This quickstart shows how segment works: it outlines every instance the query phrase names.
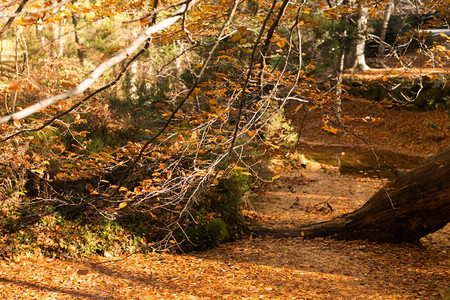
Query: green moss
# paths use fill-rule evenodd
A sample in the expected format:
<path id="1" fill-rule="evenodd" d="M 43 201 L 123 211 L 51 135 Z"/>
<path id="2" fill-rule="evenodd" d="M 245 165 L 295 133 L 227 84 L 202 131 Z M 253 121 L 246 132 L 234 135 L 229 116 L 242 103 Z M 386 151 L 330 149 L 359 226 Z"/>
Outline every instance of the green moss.
<path id="1" fill-rule="evenodd" d="M 180 246 L 183 251 L 198 251 L 205 250 L 211 248 L 216 247 L 222 243 L 230 240 L 230 236 L 227 225 L 223 220 L 219 219 L 211 219 L 202 224 L 190 224 L 185 228 L 184 232 L 179 229 L 174 232 L 174 235 L 177 241 L 180 242 Z"/>

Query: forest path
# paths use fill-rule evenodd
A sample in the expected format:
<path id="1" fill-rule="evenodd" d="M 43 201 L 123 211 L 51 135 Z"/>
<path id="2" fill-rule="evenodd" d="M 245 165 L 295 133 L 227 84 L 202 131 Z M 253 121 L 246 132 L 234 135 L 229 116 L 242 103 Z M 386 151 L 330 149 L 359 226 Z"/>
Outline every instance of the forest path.
<path id="1" fill-rule="evenodd" d="M 300 238 L 279 239 L 267 238 L 246 238 L 208 251 L 183 255 L 165 253 L 141 254 L 109 264 L 105 258 L 95 258 L 85 261 L 60 260 L 40 257 L 23 258 L 15 262 L 0 261 L 0 298 L 5 299 L 357 299 L 361 298 L 380 299 L 450 299 L 450 289 L 449 225 L 442 230 L 423 239 L 420 243 L 391 245 L 358 241 L 348 242 L 322 238 L 307 240 Z M 340 213 L 355 209 L 368 199 L 380 184 L 380 180 L 349 177 L 341 174 L 332 167 L 311 163 L 306 170 L 290 170 L 254 196 L 254 207 L 259 222 L 265 226 L 284 227 L 329 219 Z M 326 202 L 332 207 L 332 212 Z"/>

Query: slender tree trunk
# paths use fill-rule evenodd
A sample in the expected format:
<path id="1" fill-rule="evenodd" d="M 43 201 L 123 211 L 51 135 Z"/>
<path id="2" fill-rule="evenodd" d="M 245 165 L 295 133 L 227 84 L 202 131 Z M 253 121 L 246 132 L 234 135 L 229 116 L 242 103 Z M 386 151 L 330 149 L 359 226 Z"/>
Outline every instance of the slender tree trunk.
<path id="1" fill-rule="evenodd" d="M 365 45 L 367 28 L 368 16 L 368 8 L 361 5 L 360 9 L 360 13 L 357 22 L 357 37 L 355 43 L 355 61 L 352 69 L 364 71 L 371 69 L 367 65 L 365 59 Z"/>
<path id="2" fill-rule="evenodd" d="M 380 38 L 380 42 L 378 46 L 378 54 L 379 58 L 384 57 L 385 47 L 385 42 L 387 30 L 391 15 L 394 3 L 394 1 L 390 0 L 385 9 L 381 30 L 379 38 Z"/>
<path id="3" fill-rule="evenodd" d="M 51 31 L 52 35 L 52 37 L 50 41 L 49 50 L 49 54 L 50 58 L 55 59 L 59 58 L 58 57 L 58 39 L 59 33 L 58 35 L 59 29 L 59 23 L 55 22 L 50 24 Z"/>
<path id="4" fill-rule="evenodd" d="M 74 37 L 77 50 L 77 55 L 80 62 L 82 66 L 86 66 L 86 59 L 85 48 L 83 44 L 79 35 L 79 16 L 75 14 L 72 14 L 72 21 L 74 29 Z M 73 5 L 76 5 L 76 2 L 72 2 Z"/>
<path id="5" fill-rule="evenodd" d="M 65 30 L 66 20 L 64 19 L 59 22 L 58 31 L 58 57 L 62 57 L 64 54 L 64 48 L 66 44 L 66 35 Z"/>
<path id="6" fill-rule="evenodd" d="M 341 239 L 363 239 L 381 242 L 408 242 L 417 240 L 426 235 L 444 227 L 450 220 L 450 146 L 439 154 L 428 159 L 414 169 L 401 175 L 393 182 L 379 190 L 371 199 L 358 210 L 331 221 L 290 229 L 261 229 L 258 233 L 282 237 L 292 236 L 315 237 L 331 236 Z"/>
<path id="7" fill-rule="evenodd" d="M 133 62 L 130 68 L 129 73 L 131 78 L 130 79 L 130 86 L 129 93 L 130 97 L 132 100 L 136 100 L 138 99 L 138 95 L 137 93 L 138 89 L 137 84 L 137 75 L 138 65 L 138 61 L 134 61 L 136 62 Z"/>
<path id="8" fill-rule="evenodd" d="M 29 62 L 28 47 L 27 42 L 24 36 L 23 32 L 21 32 L 20 39 L 20 44 L 22 48 L 23 60 L 22 73 L 25 73 L 26 70 L 26 76 L 30 76 Z"/>
<path id="9" fill-rule="evenodd" d="M 336 69 L 336 77 L 335 92 L 336 98 L 334 104 L 334 108 L 336 116 L 340 121 L 341 115 L 341 105 L 342 87 L 341 87 L 343 79 L 343 75 L 345 64 L 345 52 L 346 54 L 345 45 L 341 44 L 337 68 Z M 344 40 L 345 42 L 347 35 L 347 31 L 345 30 L 343 34 L 344 38 L 343 42 Z"/>
<path id="10" fill-rule="evenodd" d="M 39 36 L 41 46 L 41 50 L 47 51 L 44 49 L 47 49 L 47 45 L 45 37 L 43 23 L 42 19 L 37 20 L 36 29 L 37 36 Z"/>

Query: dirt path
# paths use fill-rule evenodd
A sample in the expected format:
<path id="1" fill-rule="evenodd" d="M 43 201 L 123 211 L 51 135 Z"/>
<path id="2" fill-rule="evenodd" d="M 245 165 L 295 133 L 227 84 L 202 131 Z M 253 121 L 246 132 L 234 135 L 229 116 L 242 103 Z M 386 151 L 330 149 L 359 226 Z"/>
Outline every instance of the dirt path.
<path id="1" fill-rule="evenodd" d="M 255 210 L 261 218 L 259 222 L 264 228 L 288 228 L 328 220 L 356 209 L 363 205 L 375 191 L 379 189 L 382 185 L 380 180 L 376 179 L 342 176 L 337 168 L 313 162 L 309 162 L 307 169 L 297 170 L 292 170 L 282 176 L 266 189 L 259 191 L 255 202 Z"/>
<path id="2" fill-rule="evenodd" d="M 439 232 L 425 238 L 420 243 L 392 245 L 371 243 L 361 241 L 347 242 L 328 239 L 305 240 L 301 238 L 288 239 L 250 238 L 227 244 L 205 252 L 187 255 L 171 254 L 161 254 L 137 255 L 122 261 L 108 264 L 98 264 L 106 259 L 94 259 L 87 261 L 64 261 L 39 257 L 24 258 L 16 262 L 0 261 L 0 298 L 5 299 L 357 299 L 361 298 L 380 299 L 450 299 L 450 228 L 448 226 Z M 372 179 L 360 179 L 340 175 L 335 169 L 313 163 L 308 170 L 294 171 L 282 176 L 255 196 L 254 207 L 260 221 L 264 226 L 285 227 L 329 219 L 358 207 L 379 187 L 380 181 Z"/>

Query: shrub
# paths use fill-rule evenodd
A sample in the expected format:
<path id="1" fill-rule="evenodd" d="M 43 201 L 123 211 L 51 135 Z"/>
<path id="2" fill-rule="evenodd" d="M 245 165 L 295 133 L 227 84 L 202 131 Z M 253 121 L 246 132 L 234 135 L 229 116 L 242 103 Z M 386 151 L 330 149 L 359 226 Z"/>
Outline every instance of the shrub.
<path id="1" fill-rule="evenodd" d="M 221 243 L 237 239 L 241 235 L 248 231 L 247 225 L 242 214 L 242 209 L 245 203 L 245 199 L 250 190 L 248 183 L 248 176 L 241 173 L 235 173 L 229 177 L 219 180 L 219 183 L 204 194 L 194 208 L 192 213 L 197 223 L 191 222 L 185 227 L 184 232 L 179 228 L 173 233 L 182 251 L 196 251 L 205 250 L 220 245 Z"/>

